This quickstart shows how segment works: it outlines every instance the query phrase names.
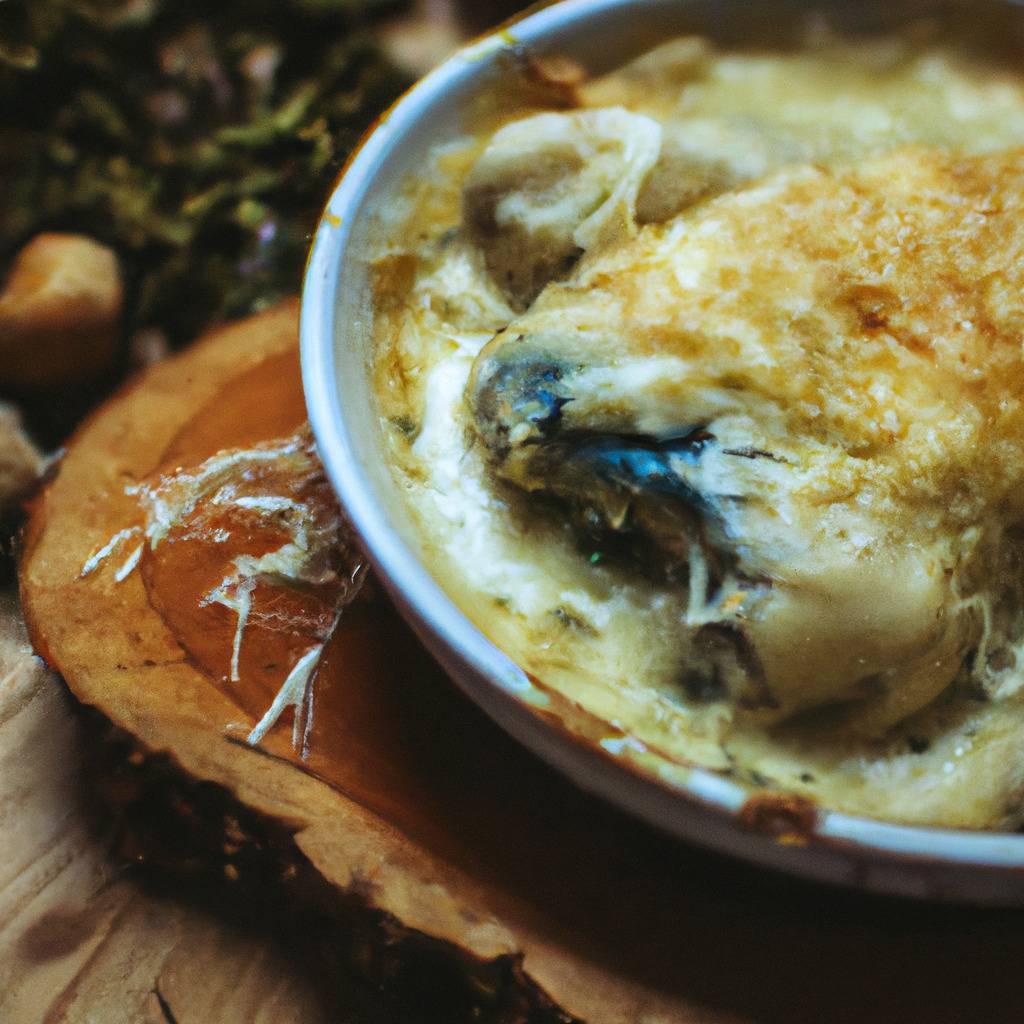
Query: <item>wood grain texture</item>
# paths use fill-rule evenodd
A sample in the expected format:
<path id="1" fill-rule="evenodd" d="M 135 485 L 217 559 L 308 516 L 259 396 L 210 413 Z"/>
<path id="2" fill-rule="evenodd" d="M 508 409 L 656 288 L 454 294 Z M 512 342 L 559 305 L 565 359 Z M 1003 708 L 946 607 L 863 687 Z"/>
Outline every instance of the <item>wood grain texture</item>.
<path id="1" fill-rule="evenodd" d="M 0 600 L 0 1020 L 5 1024 L 169 1024 L 248 1024 L 319 1024 L 331 1019 L 315 986 L 265 932 L 246 930 L 188 900 L 170 898 L 148 890 L 124 872 L 114 859 L 83 784 L 83 725 L 61 683 L 28 651 L 13 598 Z"/>

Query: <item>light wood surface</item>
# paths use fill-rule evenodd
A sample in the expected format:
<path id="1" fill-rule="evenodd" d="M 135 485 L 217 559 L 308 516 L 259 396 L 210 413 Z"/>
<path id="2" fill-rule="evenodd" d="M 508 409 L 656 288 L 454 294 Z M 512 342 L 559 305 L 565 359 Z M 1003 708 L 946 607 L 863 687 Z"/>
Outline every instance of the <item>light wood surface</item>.
<path id="1" fill-rule="evenodd" d="M 333 1018 L 316 987 L 268 934 L 243 929 L 212 910 L 151 891 L 127 874 L 112 856 L 83 783 L 84 729 L 61 683 L 27 652 L 13 600 L 0 601 L 0 1020 L 5 1024 L 244 1024 L 319 1024 Z"/>

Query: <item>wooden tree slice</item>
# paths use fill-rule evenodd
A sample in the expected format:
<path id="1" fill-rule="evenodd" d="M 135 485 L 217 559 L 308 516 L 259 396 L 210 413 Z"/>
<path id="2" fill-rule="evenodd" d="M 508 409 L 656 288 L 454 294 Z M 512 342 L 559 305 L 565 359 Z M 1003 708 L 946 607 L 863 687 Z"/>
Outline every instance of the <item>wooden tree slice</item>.
<path id="1" fill-rule="evenodd" d="M 507 965 L 538 1020 L 572 1017 L 594 1022 L 692 1022 L 785 1016 L 791 1020 L 840 1019 L 835 999 L 849 1010 L 875 1000 L 857 977 L 915 949 L 894 991 L 937 1009 L 932 963 L 949 957 L 922 908 L 874 918 L 883 901 L 832 895 L 832 921 L 821 922 L 819 889 L 774 881 L 762 884 L 755 873 L 681 847 L 580 792 L 518 747 L 454 689 L 373 585 L 343 615 L 317 680 L 309 756 L 295 752 L 286 718 L 255 749 L 245 742 L 296 652 L 278 658 L 273 633 L 251 634 L 237 684 L 224 677 L 233 620 L 222 608 L 197 607 L 207 580 L 185 547 L 145 553 L 141 570 L 118 582 L 111 566 L 82 578 L 82 566 L 118 531 L 138 522 L 137 500 L 124 489 L 160 471 L 197 464 L 219 450 L 266 442 L 295 430 L 304 417 L 297 362 L 294 302 L 213 333 L 182 356 L 153 368 L 96 414 L 70 443 L 58 476 L 36 502 L 22 566 L 22 595 L 33 643 L 77 695 L 156 752 L 167 752 L 189 776 L 222 784 L 245 806 L 293 829 L 296 847 L 331 885 L 358 898 L 406 931 L 436 939 L 465 963 Z M 998 958 L 1011 977 L 1010 959 L 1024 952 L 1024 936 L 1002 945 Z M 793 1012 L 798 992 L 807 1009 Z"/>

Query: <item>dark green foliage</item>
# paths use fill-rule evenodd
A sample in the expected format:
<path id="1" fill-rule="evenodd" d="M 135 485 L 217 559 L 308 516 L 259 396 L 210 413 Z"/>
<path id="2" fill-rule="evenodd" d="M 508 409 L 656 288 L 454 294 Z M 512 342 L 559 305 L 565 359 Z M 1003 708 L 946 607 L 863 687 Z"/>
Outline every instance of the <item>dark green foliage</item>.
<path id="1" fill-rule="evenodd" d="M 0 261 L 4 266 L 22 243 L 42 229 L 81 230 L 118 250 L 130 289 L 126 332 L 157 324 L 177 344 L 188 340 L 212 320 L 246 314 L 298 289 L 311 230 L 340 163 L 372 119 L 406 84 L 378 53 L 370 31 L 373 15 L 403 6 L 378 0 L 10 0 L 0 5 L 0 87 L 4 113 L 0 126 Z"/>

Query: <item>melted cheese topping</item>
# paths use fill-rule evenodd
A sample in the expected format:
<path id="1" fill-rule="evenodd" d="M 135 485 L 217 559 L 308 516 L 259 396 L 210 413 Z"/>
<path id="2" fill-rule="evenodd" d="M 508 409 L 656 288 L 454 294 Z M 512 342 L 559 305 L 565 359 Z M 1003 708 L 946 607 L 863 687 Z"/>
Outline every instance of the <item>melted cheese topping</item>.
<path id="1" fill-rule="evenodd" d="M 871 46 L 836 44 L 795 54 L 716 55 L 704 41 L 682 39 L 581 90 L 582 111 L 519 118 L 484 142 L 466 141 L 467 161 L 444 154 L 442 174 L 417 186 L 431 241 L 410 254 L 399 245 L 382 259 L 377 389 L 399 478 L 422 525 L 424 557 L 472 619 L 527 670 L 611 724 L 674 759 L 722 770 L 753 783 L 797 790 L 841 809 L 911 821 L 989 828 L 1023 819 L 1024 735 L 1020 519 L 1024 516 L 1021 262 L 1024 143 L 1024 82 L 1004 72 L 894 40 Z M 674 585 L 624 566 L 496 476 L 464 401 L 476 364 L 512 359 L 526 348 L 555 363 L 573 399 L 560 411 L 565 429 L 672 438 L 686 425 L 707 425 L 718 445 L 680 474 L 711 505 L 719 539 L 743 569 L 709 594 L 710 569 L 693 544 L 688 578 Z M 772 690 L 771 709 L 754 708 L 730 682 L 741 668 L 727 666 L 725 693 L 701 670 L 721 654 L 709 629 L 725 623 L 746 631 Z M 636 144 L 605 145 L 609 117 Z M 513 452 L 532 428 L 508 435 Z M 530 265 L 510 275 L 516 253 Z M 561 137 L 551 119 L 567 118 Z"/>
<path id="2" fill-rule="evenodd" d="M 996 597 L 980 585 L 1005 532 L 1024 515 L 1024 357 L 1022 351 L 1024 152 L 955 159 L 917 148 L 880 158 L 841 176 L 802 166 L 703 205 L 693 214 L 645 229 L 637 240 L 597 256 L 564 284 L 553 284 L 482 353 L 477 365 L 487 368 L 543 359 L 560 368 L 561 430 L 573 433 L 674 437 L 698 423 L 720 443 L 676 471 L 710 506 L 744 576 L 773 584 L 719 621 L 740 620 L 761 661 L 774 719 L 850 695 L 865 701 L 860 724 L 880 732 L 932 698 L 952 680 Z M 878 689 L 881 700 L 867 700 L 864 685 Z M 546 486 L 542 478 L 523 484 L 532 490 Z M 536 438 L 521 453 L 534 457 Z"/>

